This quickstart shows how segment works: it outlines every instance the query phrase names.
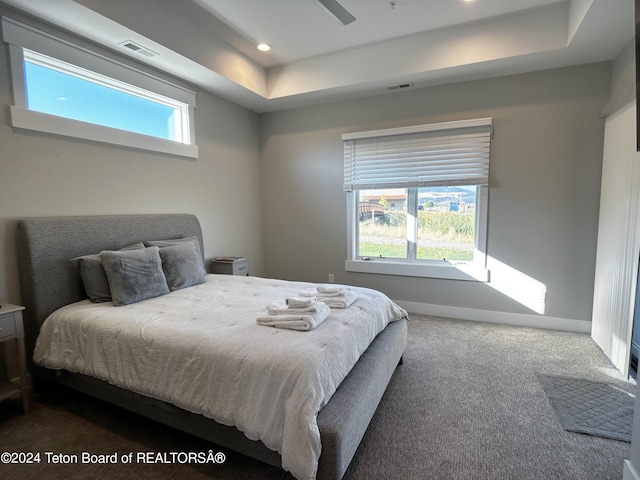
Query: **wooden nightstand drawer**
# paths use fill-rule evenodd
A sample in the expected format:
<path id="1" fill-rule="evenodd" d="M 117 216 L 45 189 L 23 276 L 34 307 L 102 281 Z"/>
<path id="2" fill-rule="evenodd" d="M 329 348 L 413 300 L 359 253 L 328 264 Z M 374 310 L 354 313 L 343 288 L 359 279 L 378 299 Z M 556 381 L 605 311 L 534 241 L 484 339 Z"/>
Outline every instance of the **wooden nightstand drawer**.
<path id="1" fill-rule="evenodd" d="M 0 316 L 0 339 L 7 337 L 15 337 L 17 332 L 15 322 L 14 314 L 12 313 L 6 315 Z"/>

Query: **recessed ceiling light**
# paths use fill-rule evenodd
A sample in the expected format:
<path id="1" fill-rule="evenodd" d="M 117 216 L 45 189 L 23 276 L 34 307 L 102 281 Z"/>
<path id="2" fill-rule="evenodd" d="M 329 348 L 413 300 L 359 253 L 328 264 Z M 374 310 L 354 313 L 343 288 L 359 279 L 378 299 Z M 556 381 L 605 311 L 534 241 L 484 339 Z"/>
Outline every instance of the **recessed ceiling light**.
<path id="1" fill-rule="evenodd" d="M 257 45 L 258 50 L 265 52 L 267 52 L 271 50 L 272 49 L 271 45 L 265 43 L 261 43 Z"/>

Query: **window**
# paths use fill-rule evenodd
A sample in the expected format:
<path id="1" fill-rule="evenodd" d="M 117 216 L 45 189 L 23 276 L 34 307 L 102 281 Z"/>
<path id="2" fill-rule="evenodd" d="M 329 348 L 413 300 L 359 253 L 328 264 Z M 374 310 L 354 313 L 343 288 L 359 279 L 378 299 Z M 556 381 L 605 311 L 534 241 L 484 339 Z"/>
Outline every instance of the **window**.
<path id="1" fill-rule="evenodd" d="M 14 98 L 11 114 L 12 126 L 33 130 L 189 157 L 197 159 L 193 122 L 195 94 L 180 87 L 19 23 L 3 17 L 2 22 L 4 39 L 9 45 Z"/>
<path id="2" fill-rule="evenodd" d="M 492 130 L 491 118 L 342 135 L 345 145 L 345 186 L 349 208 L 349 257 L 345 263 L 348 271 L 486 281 L 486 231 L 490 138 Z"/>
<path id="3" fill-rule="evenodd" d="M 359 190 L 358 209 L 359 217 L 358 226 L 357 257 L 376 258 L 430 260 L 439 260 L 472 262 L 474 255 L 477 194 L 477 186 L 469 186 L 412 188 L 408 189 L 371 189 Z M 412 244 L 408 239 L 413 236 L 415 232 L 415 251 L 411 249 Z M 417 231 L 411 232 L 411 217 L 416 219 L 414 223 Z M 402 207 L 396 208 L 399 203 Z"/>
<path id="4" fill-rule="evenodd" d="M 189 144 L 189 140 L 185 135 L 188 131 L 188 105 L 93 73 L 87 70 L 64 63 L 37 53 L 24 50 L 24 67 L 25 87 L 28 109 L 72 119 L 120 129 Z"/>

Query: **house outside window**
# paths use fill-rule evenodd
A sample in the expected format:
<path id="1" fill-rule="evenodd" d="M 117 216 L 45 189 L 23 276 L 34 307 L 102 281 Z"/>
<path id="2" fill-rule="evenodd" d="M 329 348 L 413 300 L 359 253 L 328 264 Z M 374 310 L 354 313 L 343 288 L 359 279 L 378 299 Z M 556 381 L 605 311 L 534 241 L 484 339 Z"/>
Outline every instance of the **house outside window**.
<path id="1" fill-rule="evenodd" d="M 492 119 L 479 119 L 342 135 L 345 142 L 345 187 L 348 203 L 349 256 L 345 265 L 347 271 L 485 281 L 489 279 L 486 264 L 486 226 L 488 202 L 488 175 Z"/>

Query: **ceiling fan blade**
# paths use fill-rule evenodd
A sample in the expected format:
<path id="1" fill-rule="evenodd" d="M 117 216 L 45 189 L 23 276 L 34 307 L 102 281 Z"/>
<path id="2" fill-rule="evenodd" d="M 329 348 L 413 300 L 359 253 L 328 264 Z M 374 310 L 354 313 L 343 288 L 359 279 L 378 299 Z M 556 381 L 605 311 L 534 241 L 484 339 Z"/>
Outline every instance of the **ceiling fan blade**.
<path id="1" fill-rule="evenodd" d="M 335 0 L 312 0 L 324 9 L 333 16 L 344 25 L 348 25 L 357 19 L 343 7 Z"/>

